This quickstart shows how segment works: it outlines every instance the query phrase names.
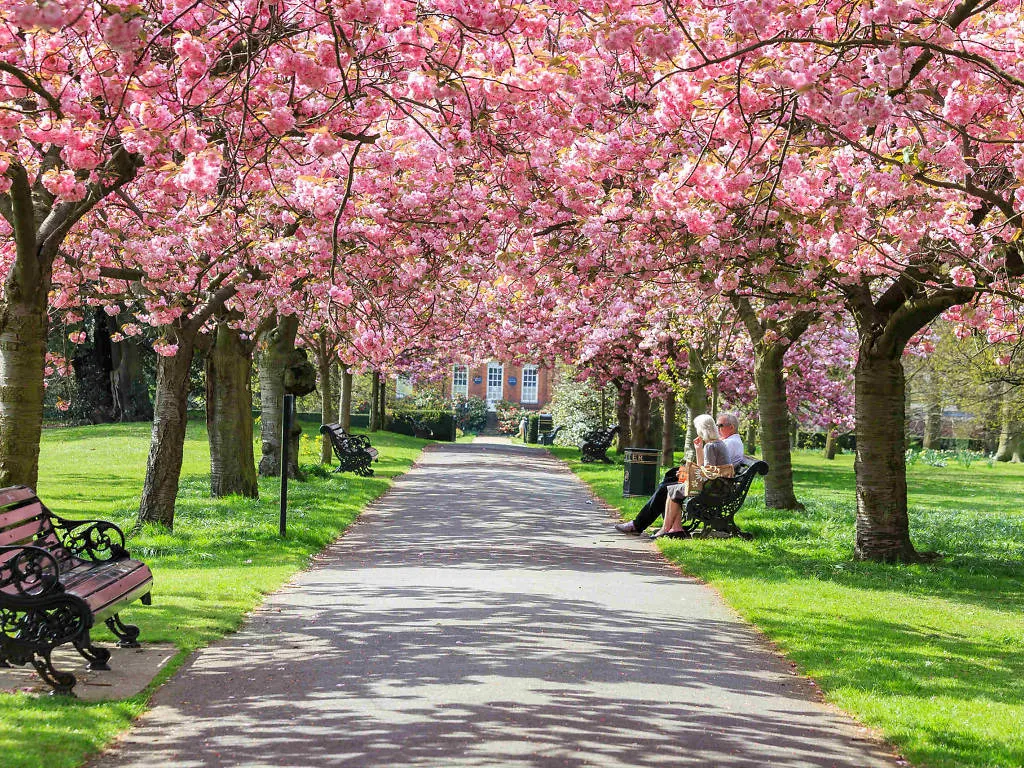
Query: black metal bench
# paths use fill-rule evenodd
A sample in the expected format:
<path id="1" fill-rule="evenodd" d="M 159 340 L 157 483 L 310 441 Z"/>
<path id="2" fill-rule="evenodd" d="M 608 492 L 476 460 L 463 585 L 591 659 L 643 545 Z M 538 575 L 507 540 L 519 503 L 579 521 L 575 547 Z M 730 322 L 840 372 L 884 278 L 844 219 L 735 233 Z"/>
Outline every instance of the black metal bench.
<path id="1" fill-rule="evenodd" d="M 378 451 L 370 445 L 369 439 L 364 435 L 357 435 L 346 432 L 338 423 L 321 425 L 320 434 L 327 434 L 330 440 L 335 454 L 339 461 L 339 466 L 334 472 L 351 471 L 360 476 L 368 477 L 374 474 L 371 463 L 378 460 Z"/>
<path id="2" fill-rule="evenodd" d="M 607 463 L 612 463 L 606 453 L 619 429 L 618 424 L 608 427 L 594 430 L 584 435 L 580 447 L 582 454 L 581 460 L 585 463 L 600 461 Z"/>
<path id="3" fill-rule="evenodd" d="M 563 429 L 563 425 L 548 431 L 539 433 L 540 443 L 543 445 L 553 445 L 558 433 Z"/>
<path id="4" fill-rule="evenodd" d="M 702 490 L 695 496 L 687 498 L 683 506 L 681 524 L 683 531 L 666 535 L 673 538 L 706 537 L 717 535 L 737 536 L 747 539 L 751 538 L 751 534 L 741 531 L 734 521 L 734 516 L 743 505 L 753 479 L 758 475 L 766 475 L 770 469 L 765 461 L 746 456 L 743 461 L 736 465 L 736 475 L 732 478 L 719 477 L 705 481 Z"/>
<path id="5" fill-rule="evenodd" d="M 73 674 L 55 669 L 51 659 L 52 650 L 70 642 L 89 663 L 90 669 L 109 669 L 110 650 L 93 645 L 89 632 L 97 621 L 103 621 L 124 647 L 138 647 L 139 628 L 122 622 L 118 612 L 136 599 L 149 606 L 153 575 L 147 565 L 128 556 L 123 532 L 113 523 L 91 520 L 68 520 L 55 515 L 38 499 L 33 490 L 22 485 L 0 489 L 0 666 L 32 664 L 56 694 L 71 694 L 77 679 Z"/>

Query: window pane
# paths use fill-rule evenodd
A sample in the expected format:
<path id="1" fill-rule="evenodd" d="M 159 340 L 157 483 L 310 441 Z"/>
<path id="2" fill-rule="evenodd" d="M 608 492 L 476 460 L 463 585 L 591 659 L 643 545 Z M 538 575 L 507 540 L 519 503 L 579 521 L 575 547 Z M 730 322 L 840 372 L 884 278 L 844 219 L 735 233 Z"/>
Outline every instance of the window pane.
<path id="1" fill-rule="evenodd" d="M 452 391 L 453 395 L 468 395 L 468 367 L 464 365 L 453 365 Z"/>
<path id="2" fill-rule="evenodd" d="M 538 402 L 538 369 L 536 365 L 528 365 L 523 367 L 522 376 L 521 402 L 526 403 L 534 403 Z"/>

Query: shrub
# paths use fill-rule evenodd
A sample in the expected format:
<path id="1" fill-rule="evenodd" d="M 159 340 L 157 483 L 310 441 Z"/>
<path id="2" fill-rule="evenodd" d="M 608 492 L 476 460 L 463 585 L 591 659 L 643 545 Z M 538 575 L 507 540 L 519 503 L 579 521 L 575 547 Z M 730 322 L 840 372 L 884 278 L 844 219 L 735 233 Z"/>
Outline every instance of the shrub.
<path id="1" fill-rule="evenodd" d="M 455 439 L 456 431 L 455 415 L 447 411 L 437 410 L 408 410 L 390 414 L 387 419 L 386 429 L 392 432 L 417 437 L 439 440 L 451 441 Z"/>
<path id="2" fill-rule="evenodd" d="M 465 397 L 461 396 L 455 399 L 455 410 L 458 427 L 466 433 L 478 433 L 486 427 L 488 411 L 486 401 L 477 397 Z"/>
<path id="3" fill-rule="evenodd" d="M 522 417 L 529 412 L 526 409 L 515 403 L 503 400 L 495 402 L 495 408 L 499 432 L 500 434 L 511 435 L 518 434 Z"/>
<path id="4" fill-rule="evenodd" d="M 549 407 L 554 419 L 554 427 L 563 426 L 556 441 L 560 444 L 578 444 L 586 433 L 606 425 L 602 423 L 602 396 L 601 389 L 587 382 L 579 382 L 572 379 L 572 371 L 562 370 Z M 604 397 L 604 418 L 609 423 L 614 423 L 616 415 L 614 390 L 609 388 Z"/>

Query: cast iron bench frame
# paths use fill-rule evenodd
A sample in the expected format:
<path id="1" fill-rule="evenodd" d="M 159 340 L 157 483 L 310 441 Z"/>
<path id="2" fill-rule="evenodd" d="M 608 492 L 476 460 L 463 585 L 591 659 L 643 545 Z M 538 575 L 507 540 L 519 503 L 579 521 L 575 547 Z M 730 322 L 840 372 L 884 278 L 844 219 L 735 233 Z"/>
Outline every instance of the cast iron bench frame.
<path id="1" fill-rule="evenodd" d="M 72 695 L 77 680 L 72 673 L 54 669 L 51 657 L 53 649 L 70 642 L 95 671 L 109 669 L 110 650 L 93 645 L 89 635 L 93 626 L 101 619 L 118 639 L 120 647 L 138 647 L 139 627 L 122 622 L 119 611 L 137 599 L 147 606 L 151 604 L 152 571 L 143 562 L 129 558 L 122 530 L 113 523 L 99 520 L 69 520 L 53 514 L 28 486 L 16 486 L 0 489 L 0 666 L 32 664 L 54 693 Z"/>
<path id="2" fill-rule="evenodd" d="M 320 433 L 328 435 L 339 464 L 335 472 L 351 471 L 360 476 L 371 477 L 374 473 L 370 463 L 378 460 L 379 451 L 372 447 L 366 435 L 347 433 L 339 423 L 321 425 Z"/>
<path id="3" fill-rule="evenodd" d="M 539 433 L 539 437 L 541 445 L 554 445 L 554 441 L 558 434 L 564 427 L 563 426 L 559 426 L 549 431 Z"/>
<path id="4" fill-rule="evenodd" d="M 769 468 L 767 462 L 751 457 L 744 457 L 743 461 L 736 464 L 736 475 L 732 478 L 719 477 L 705 481 L 702 490 L 695 496 L 687 498 L 683 506 L 681 524 L 684 531 L 665 535 L 676 538 L 705 537 L 721 534 L 750 539 L 752 535 L 741 530 L 734 521 L 734 516 L 743 505 L 753 479 L 758 475 L 767 475 Z"/>
<path id="5" fill-rule="evenodd" d="M 609 464 L 613 462 L 606 453 L 619 429 L 618 424 L 594 430 L 584 435 L 580 447 L 582 453 L 581 460 L 585 463 L 600 461 Z"/>

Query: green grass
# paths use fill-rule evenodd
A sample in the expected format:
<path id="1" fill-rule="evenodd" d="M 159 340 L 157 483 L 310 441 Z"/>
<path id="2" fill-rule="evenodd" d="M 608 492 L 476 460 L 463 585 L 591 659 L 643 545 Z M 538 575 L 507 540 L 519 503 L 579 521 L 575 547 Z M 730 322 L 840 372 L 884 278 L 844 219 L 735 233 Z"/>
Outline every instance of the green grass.
<path id="1" fill-rule="evenodd" d="M 798 452 L 794 458 L 797 495 L 807 506 L 805 513 L 765 509 L 761 481 L 757 480 L 737 521 L 755 539 L 664 540 L 658 543 L 667 558 L 716 587 L 733 607 L 770 637 L 805 673 L 817 681 L 826 698 L 884 734 L 913 764 L 935 768 L 1004 768 L 1024 766 L 1024 509 L 1024 467 L 1019 465 L 913 466 L 908 473 L 912 537 L 919 550 L 938 550 L 944 559 L 928 565 L 888 566 L 852 560 L 855 504 L 852 456 L 845 454 L 830 462 L 813 453 Z M 579 463 L 577 450 L 557 447 L 554 452 L 629 520 L 645 500 L 621 498 L 622 468 Z"/>
<path id="2" fill-rule="evenodd" d="M 209 455 L 204 424 L 192 421 L 189 425 L 174 533 L 148 526 L 129 540 L 129 550 L 152 567 L 155 577 L 152 607 L 136 605 L 123 613 L 126 621 L 141 625 L 143 642 L 173 642 L 181 651 L 146 692 L 122 701 L 95 703 L 22 694 L 0 694 L 0 765 L 12 768 L 68 767 L 79 765 L 87 755 L 100 749 L 144 709 L 153 688 L 182 663 L 188 652 L 238 628 L 247 612 L 309 562 L 310 557 L 335 539 L 370 501 L 382 494 L 396 475 L 406 471 L 427 441 L 381 432 L 370 437 L 381 456 L 373 478 L 360 478 L 348 473 L 320 477 L 311 472 L 308 482 L 289 482 L 288 539 L 278 536 L 279 478 L 261 480 L 259 501 L 239 498 L 209 499 Z M 134 521 L 145 470 L 150 431 L 147 423 L 48 430 L 43 434 L 38 494 L 51 509 L 65 517 L 111 519 L 127 529 Z M 302 463 L 319 461 L 319 440 L 303 439 Z M 115 640 L 102 625 L 93 636 L 102 643 Z M 304 424 L 306 434 L 316 433 L 311 424 Z"/>

